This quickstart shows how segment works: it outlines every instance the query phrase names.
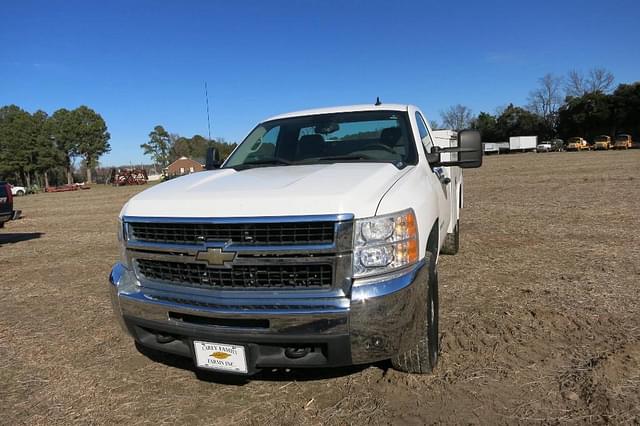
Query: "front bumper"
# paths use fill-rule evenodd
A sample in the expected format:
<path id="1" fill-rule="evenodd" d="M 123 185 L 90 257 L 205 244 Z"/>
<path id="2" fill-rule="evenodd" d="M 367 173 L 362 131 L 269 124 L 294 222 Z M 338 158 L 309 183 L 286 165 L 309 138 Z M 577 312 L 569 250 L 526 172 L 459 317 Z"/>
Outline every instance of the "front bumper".
<path id="1" fill-rule="evenodd" d="M 140 344 L 162 351 L 193 358 L 193 340 L 243 345 L 246 349 L 249 374 L 268 368 L 325 367 L 367 363 L 387 359 L 410 348 L 420 336 L 422 322 L 426 320 L 427 269 L 422 262 L 405 271 L 373 280 L 362 281 L 354 285 L 349 298 L 315 299 L 291 298 L 255 298 L 255 293 L 251 293 L 252 299 L 227 299 L 147 290 L 139 286 L 134 273 L 121 264 L 116 264 L 110 273 L 110 294 L 114 310 L 122 327 Z M 300 358 L 287 356 L 288 348 L 309 348 L 309 354 Z"/>

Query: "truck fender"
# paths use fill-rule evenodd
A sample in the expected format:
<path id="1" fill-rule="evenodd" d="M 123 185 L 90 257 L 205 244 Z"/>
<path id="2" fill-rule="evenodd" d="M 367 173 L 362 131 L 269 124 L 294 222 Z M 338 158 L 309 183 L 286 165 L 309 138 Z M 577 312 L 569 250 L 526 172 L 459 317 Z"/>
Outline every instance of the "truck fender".
<path id="1" fill-rule="evenodd" d="M 417 166 L 416 168 L 402 176 L 382 198 L 377 208 L 376 215 L 380 215 L 392 213 L 399 211 L 409 206 L 413 208 L 417 221 L 420 253 L 419 258 L 422 259 L 425 257 L 428 238 L 427 230 L 431 231 L 432 227 L 434 223 L 439 224 L 438 198 L 435 189 L 440 190 L 429 185 L 426 175 L 427 171 Z M 439 248 L 440 244 L 444 242 L 443 236 L 438 232 L 435 234 L 441 241 L 435 245 Z"/>
<path id="2" fill-rule="evenodd" d="M 432 253 L 435 257 L 437 263 L 439 256 L 439 221 L 440 220 L 436 219 L 433 225 L 429 234 L 426 247 L 426 251 Z"/>

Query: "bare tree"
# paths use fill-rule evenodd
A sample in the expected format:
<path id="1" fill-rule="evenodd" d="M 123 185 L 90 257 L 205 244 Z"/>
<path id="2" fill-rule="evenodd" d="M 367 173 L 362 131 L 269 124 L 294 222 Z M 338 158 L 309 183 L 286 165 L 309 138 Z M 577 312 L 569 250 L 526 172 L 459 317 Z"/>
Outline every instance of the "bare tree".
<path id="1" fill-rule="evenodd" d="M 566 96 L 570 96 L 577 97 L 582 96 L 588 93 L 592 93 L 598 91 L 605 93 L 610 92 L 613 88 L 613 84 L 615 79 L 613 74 L 604 68 L 592 68 L 586 77 L 580 72 L 576 70 L 571 70 L 568 75 L 567 82 L 565 86 L 565 90 Z"/>
<path id="2" fill-rule="evenodd" d="M 588 86 L 588 91 L 592 93 L 598 91 L 605 93 L 612 91 L 614 80 L 614 75 L 609 71 L 604 68 L 594 68 L 589 71 Z"/>
<path id="3" fill-rule="evenodd" d="M 461 104 L 459 104 L 450 107 L 445 111 L 440 112 L 442 123 L 444 127 L 458 131 L 467 128 L 471 126 L 472 117 L 472 113 L 471 109 Z"/>
<path id="4" fill-rule="evenodd" d="M 582 96 L 587 93 L 585 79 L 583 75 L 579 71 L 575 70 L 571 70 L 568 74 L 565 87 L 565 92 L 566 96 L 577 97 Z"/>
<path id="5" fill-rule="evenodd" d="M 562 96 L 561 92 L 562 78 L 549 73 L 539 79 L 539 87 L 529 93 L 529 110 L 548 120 L 556 115 L 558 110 L 562 103 Z"/>

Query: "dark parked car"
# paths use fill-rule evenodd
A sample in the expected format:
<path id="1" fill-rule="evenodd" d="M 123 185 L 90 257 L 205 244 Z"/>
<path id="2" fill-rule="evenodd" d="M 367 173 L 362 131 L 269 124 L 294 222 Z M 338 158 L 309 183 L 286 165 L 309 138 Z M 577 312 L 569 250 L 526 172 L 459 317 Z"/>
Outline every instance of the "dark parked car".
<path id="1" fill-rule="evenodd" d="M 13 199 L 10 185 L 6 182 L 0 181 L 0 228 L 4 227 L 4 223 L 12 219 L 14 214 L 13 207 Z"/>

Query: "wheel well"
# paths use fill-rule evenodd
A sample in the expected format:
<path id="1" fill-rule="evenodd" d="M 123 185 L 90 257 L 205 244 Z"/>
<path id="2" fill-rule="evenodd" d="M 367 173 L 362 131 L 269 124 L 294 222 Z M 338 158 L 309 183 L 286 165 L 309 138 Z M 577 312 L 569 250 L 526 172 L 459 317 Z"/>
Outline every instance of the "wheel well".
<path id="1" fill-rule="evenodd" d="M 427 241 L 427 245 L 426 250 L 430 252 L 436 257 L 438 253 L 439 237 L 439 221 L 437 218 L 432 227 Z"/>

